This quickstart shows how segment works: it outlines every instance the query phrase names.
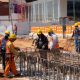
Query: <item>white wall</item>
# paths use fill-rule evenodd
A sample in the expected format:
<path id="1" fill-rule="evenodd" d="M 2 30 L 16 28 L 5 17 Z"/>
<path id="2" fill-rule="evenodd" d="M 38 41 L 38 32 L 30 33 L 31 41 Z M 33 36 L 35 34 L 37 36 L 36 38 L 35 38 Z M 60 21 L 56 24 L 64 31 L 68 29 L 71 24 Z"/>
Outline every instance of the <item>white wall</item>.
<path id="1" fill-rule="evenodd" d="M 30 30 L 29 23 L 25 22 L 21 22 L 15 19 L 19 19 L 19 18 L 18 14 L 12 13 L 12 17 L 13 21 L 12 22 L 14 27 L 15 23 L 17 25 L 18 33 L 19 35 L 28 34 L 29 34 Z M 0 25 L 1 23 L 0 28 L 0 34 L 3 34 L 6 29 L 9 30 L 12 34 L 12 25 L 10 20 L 9 22 L 9 16 L 0 16 Z"/>
<path id="2" fill-rule="evenodd" d="M 30 26 L 29 23 L 25 22 L 21 22 L 16 24 L 17 28 L 17 33 L 18 35 L 22 35 L 29 34 L 30 30 Z"/>
<path id="3" fill-rule="evenodd" d="M 0 23 L 7 26 L 11 24 L 11 21 L 9 21 L 9 16 L 0 16 Z M 19 21 L 15 19 L 18 19 L 18 14 L 16 14 L 12 13 L 12 17 L 13 21 L 12 19 L 13 25 Z"/>

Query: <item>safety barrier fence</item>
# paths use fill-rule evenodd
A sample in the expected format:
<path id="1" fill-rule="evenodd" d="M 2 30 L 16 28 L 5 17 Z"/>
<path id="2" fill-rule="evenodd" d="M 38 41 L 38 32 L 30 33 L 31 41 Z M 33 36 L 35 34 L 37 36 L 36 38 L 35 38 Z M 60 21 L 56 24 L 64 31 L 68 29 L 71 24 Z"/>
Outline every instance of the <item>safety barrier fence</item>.
<path id="1" fill-rule="evenodd" d="M 41 50 L 36 50 L 33 48 L 27 48 L 27 50 L 28 51 L 24 52 L 22 50 L 16 60 L 16 56 L 15 58 L 17 69 L 18 70 L 19 70 L 22 76 L 28 76 L 30 80 L 80 80 L 80 55 L 78 54 L 74 54 L 67 52 L 62 51 L 64 50 L 55 50 L 51 51 Z M 44 56 L 43 59 L 41 56 L 40 58 L 40 52 L 42 52 L 41 54 L 45 54 L 43 53 L 47 54 L 47 60 Z"/>
<path id="2" fill-rule="evenodd" d="M 35 32 L 36 33 L 38 29 L 40 29 L 44 32 L 42 33 L 47 33 L 49 28 L 52 28 L 55 33 L 58 34 L 62 34 L 63 33 L 63 29 L 61 25 L 53 25 L 51 26 L 40 26 L 42 27 L 35 26 L 31 27 L 31 32 Z M 67 25 L 66 28 L 66 32 L 64 33 L 68 34 L 72 34 L 72 33 L 74 29 L 75 28 L 71 26 L 73 25 Z"/>

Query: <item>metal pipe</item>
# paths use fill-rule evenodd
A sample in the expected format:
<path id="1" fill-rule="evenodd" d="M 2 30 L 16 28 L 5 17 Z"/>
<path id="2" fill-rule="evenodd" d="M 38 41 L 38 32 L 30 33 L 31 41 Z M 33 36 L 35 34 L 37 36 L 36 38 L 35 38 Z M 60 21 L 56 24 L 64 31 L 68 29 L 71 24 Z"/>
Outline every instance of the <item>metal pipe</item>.
<path id="1" fill-rule="evenodd" d="M 11 12 L 11 7 L 12 5 L 11 0 L 9 0 L 9 19 L 11 23 L 12 27 L 12 34 L 13 32 L 13 24 Z"/>

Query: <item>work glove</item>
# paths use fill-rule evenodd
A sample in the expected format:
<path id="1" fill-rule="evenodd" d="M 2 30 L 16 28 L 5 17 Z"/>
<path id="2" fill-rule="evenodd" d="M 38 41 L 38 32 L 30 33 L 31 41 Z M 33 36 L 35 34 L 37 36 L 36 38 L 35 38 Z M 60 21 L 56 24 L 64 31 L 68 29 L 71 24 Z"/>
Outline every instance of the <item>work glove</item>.
<path id="1" fill-rule="evenodd" d="M 45 47 L 45 45 L 43 45 L 42 48 L 43 50 Z"/>

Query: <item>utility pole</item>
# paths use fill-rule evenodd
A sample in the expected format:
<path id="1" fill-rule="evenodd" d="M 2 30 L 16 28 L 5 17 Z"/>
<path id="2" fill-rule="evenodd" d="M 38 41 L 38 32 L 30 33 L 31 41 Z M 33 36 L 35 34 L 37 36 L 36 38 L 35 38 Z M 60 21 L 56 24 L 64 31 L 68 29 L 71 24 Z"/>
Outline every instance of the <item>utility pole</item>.
<path id="1" fill-rule="evenodd" d="M 63 33 L 63 38 L 67 37 L 66 36 L 65 31 L 66 33 L 66 17 L 64 17 L 63 16 L 62 21 Z"/>

